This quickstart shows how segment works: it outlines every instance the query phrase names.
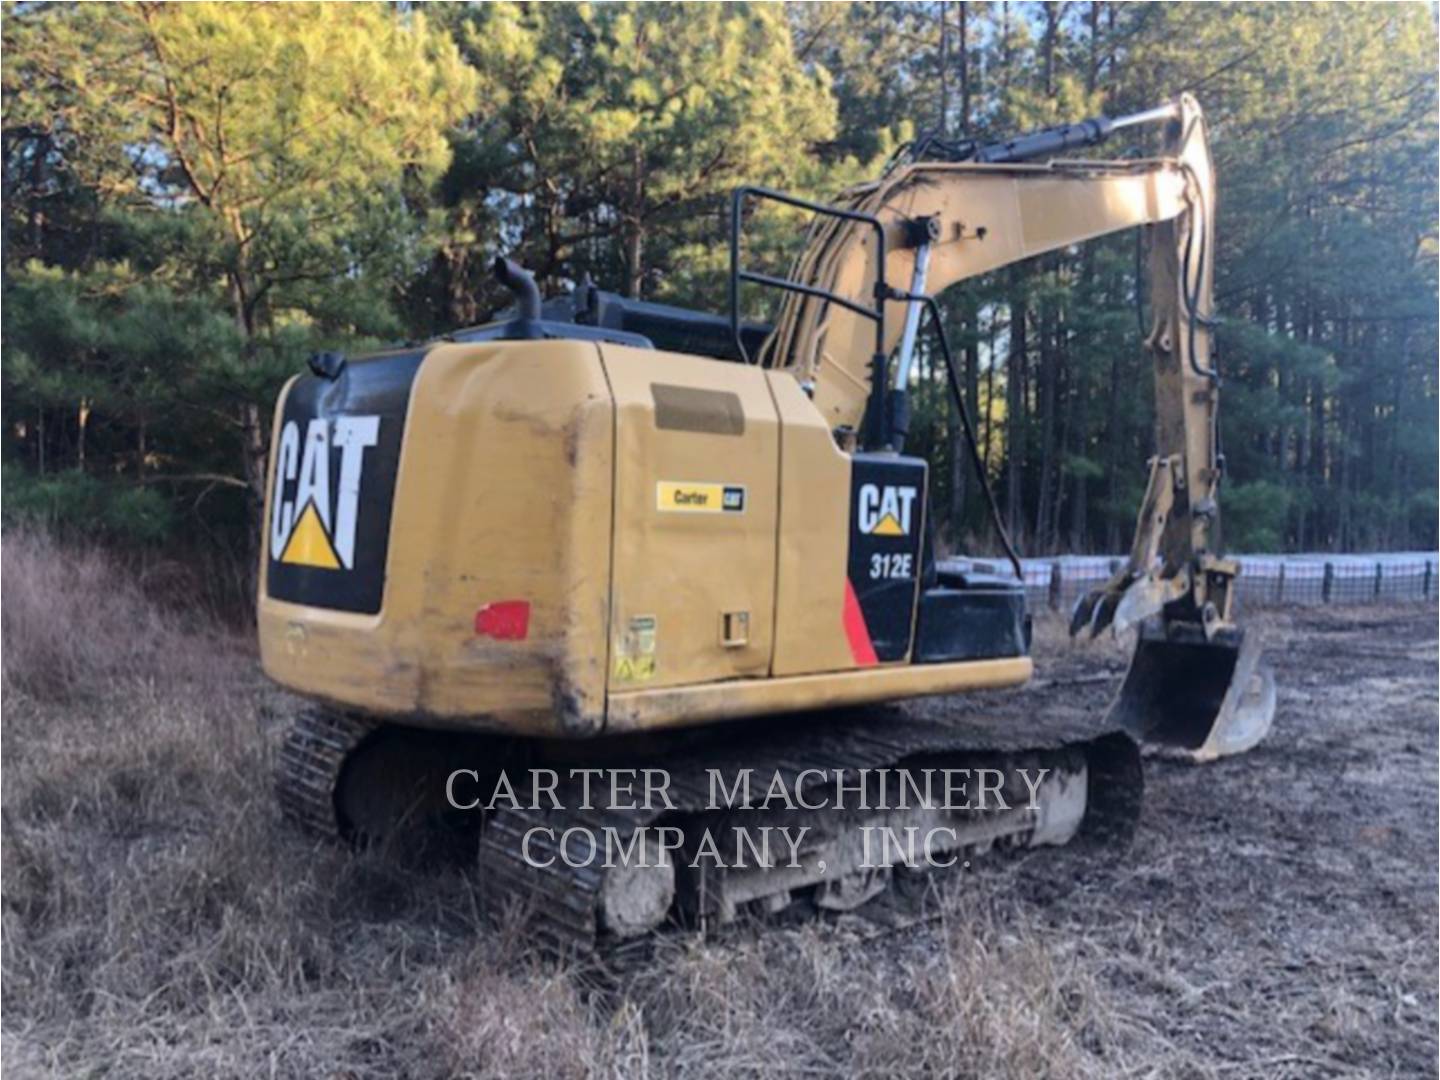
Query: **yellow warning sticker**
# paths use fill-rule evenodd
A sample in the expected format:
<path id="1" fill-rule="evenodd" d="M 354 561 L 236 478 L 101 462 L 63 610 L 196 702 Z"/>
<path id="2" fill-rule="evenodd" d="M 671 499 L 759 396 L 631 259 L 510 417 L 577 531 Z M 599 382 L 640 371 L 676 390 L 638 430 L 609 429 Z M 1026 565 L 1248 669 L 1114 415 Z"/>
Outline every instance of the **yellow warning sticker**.
<path id="1" fill-rule="evenodd" d="M 652 615 L 631 616 L 627 627 L 617 644 L 614 672 L 615 683 L 645 682 L 654 678 L 656 673 L 656 618 Z"/>
<path id="2" fill-rule="evenodd" d="M 335 570 L 342 568 L 333 548 L 313 502 L 308 502 L 292 531 L 280 558 L 279 562 Z"/>
<path id="3" fill-rule="evenodd" d="M 657 485 L 657 510 L 671 512 L 726 513 L 744 513 L 746 490 L 743 485 L 716 483 L 659 481 Z"/>
<path id="4" fill-rule="evenodd" d="M 615 669 L 615 679 L 617 683 L 645 682 L 653 679 L 656 669 L 655 656 L 643 656 L 641 657 L 621 657 L 617 658 Z"/>

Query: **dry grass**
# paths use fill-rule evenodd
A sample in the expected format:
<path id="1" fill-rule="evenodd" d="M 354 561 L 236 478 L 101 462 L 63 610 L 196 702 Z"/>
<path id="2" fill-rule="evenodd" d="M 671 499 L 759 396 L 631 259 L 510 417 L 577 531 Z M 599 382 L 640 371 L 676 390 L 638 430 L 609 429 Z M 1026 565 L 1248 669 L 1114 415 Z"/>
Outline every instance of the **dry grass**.
<path id="1" fill-rule="evenodd" d="M 674 937 L 645 970 L 606 984 L 530 955 L 514 929 L 486 927 L 474 911 L 470 885 L 458 874 L 421 876 L 307 842 L 289 832 L 272 805 L 268 779 L 274 714 L 287 704 L 259 679 L 250 642 L 182 612 L 161 610 L 102 552 L 59 550 L 41 534 L 6 536 L 4 558 L 4 1052 L 12 1074 L 200 1075 L 743 1076 L 778 1074 L 1073 1076 L 1100 1072 L 1107 1027 L 1100 991 L 1077 957 L 1039 935 L 968 917 L 950 919 L 935 954 L 893 963 L 887 948 L 822 925 L 707 942 Z"/>
<path id="2" fill-rule="evenodd" d="M 1011 869 L 963 878 L 934 898 L 936 917 L 927 927 L 879 937 L 861 920 L 735 931 L 708 942 L 675 933 L 662 941 L 652 962 L 615 979 L 556 965 L 532 954 L 517 927 L 488 925 L 475 910 L 473 885 L 457 872 L 421 874 L 302 840 L 278 818 L 268 778 L 278 719 L 291 704 L 259 678 L 249 637 L 156 605 L 101 553 L 62 551 L 31 533 L 4 538 L 3 1051 L 11 1075 L 542 1077 L 920 1076 L 949 1077 L 1223 1076 L 1193 1032 L 1172 1032 L 1162 1009 L 1181 1014 L 1205 992 L 1156 921 L 1113 912 L 1099 891 L 1082 916 L 1055 917 L 1016 898 Z M 1343 1040 L 1375 1019 L 1369 1001 L 1332 996 L 1306 1005 Z"/>

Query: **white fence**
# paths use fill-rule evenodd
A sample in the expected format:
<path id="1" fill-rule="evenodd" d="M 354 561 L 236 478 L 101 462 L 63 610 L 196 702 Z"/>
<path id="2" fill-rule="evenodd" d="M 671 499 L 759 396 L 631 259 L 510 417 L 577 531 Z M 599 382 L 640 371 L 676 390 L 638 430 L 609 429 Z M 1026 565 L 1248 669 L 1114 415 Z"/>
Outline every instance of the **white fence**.
<path id="1" fill-rule="evenodd" d="M 1437 552 L 1345 554 L 1232 555 L 1241 565 L 1238 602 L 1252 607 L 1297 604 L 1358 604 L 1427 601 L 1437 597 Z M 1106 556 L 1061 556 L 1045 559 L 1022 559 L 1028 604 L 1033 611 L 1045 606 L 1068 612 L 1083 593 L 1104 583 L 1121 564 L 1121 558 Z M 958 560 L 980 570 L 1012 577 L 1011 567 L 1004 560 Z"/>

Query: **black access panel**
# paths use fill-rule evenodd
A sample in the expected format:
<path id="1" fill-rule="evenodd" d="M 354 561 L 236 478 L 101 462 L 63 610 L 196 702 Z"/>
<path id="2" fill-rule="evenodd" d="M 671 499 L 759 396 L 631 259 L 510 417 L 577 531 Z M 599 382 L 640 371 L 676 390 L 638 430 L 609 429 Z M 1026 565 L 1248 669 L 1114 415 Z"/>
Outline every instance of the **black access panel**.
<path id="1" fill-rule="evenodd" d="M 925 522 L 925 495 L 927 488 L 927 465 L 925 460 L 891 454 L 859 454 L 853 455 L 848 575 L 878 662 L 903 660 L 910 650 L 914 608 L 921 570 L 921 544 Z"/>

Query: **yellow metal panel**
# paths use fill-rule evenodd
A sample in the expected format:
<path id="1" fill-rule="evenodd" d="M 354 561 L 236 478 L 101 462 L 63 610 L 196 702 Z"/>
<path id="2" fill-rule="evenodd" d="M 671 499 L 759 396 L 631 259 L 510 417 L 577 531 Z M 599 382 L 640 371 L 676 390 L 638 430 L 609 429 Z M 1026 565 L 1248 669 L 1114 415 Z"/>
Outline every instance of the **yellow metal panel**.
<path id="1" fill-rule="evenodd" d="M 856 666 L 844 631 L 843 618 L 849 535 L 850 457 L 838 448 L 828 424 L 789 372 L 771 372 L 767 374 L 781 422 L 781 463 L 779 541 L 773 674 L 784 675 L 841 670 Z"/>
<path id="2" fill-rule="evenodd" d="M 604 717 L 614 433 L 613 408 L 597 349 L 590 343 L 540 341 L 440 345 L 431 350 L 420 367 L 411 394 L 393 513 L 383 607 L 379 615 L 358 615 L 260 598 L 261 657 L 267 673 L 287 687 L 364 711 L 428 724 L 543 734 L 590 734 L 601 729 Z M 481 606 L 500 601 L 529 602 L 528 632 L 523 640 L 499 640 L 477 634 L 474 621 Z"/>
<path id="3" fill-rule="evenodd" d="M 611 694 L 606 731 L 615 733 L 704 724 L 724 720 L 892 700 L 923 695 L 1018 686 L 1029 680 L 1033 669 L 1031 658 L 1022 657 L 947 664 L 902 665 L 826 674 L 735 681 L 669 689 L 644 690 Z"/>
<path id="4" fill-rule="evenodd" d="M 617 460 L 611 638 L 610 688 L 660 687 L 767 674 L 770 667 L 775 576 L 779 435 L 775 409 L 763 370 L 712 360 L 603 343 L 600 348 L 615 400 Z M 744 615 L 743 644 L 722 643 L 725 614 Z M 665 401 L 685 398 L 686 409 L 668 411 L 664 426 L 657 423 L 655 386 Z M 726 492 L 738 493 L 739 505 L 723 503 Z M 707 415 L 706 396 L 716 404 Z"/>
<path id="5" fill-rule="evenodd" d="M 287 380 L 276 399 L 272 421 L 272 428 L 270 444 L 271 448 L 279 446 L 282 420 L 288 395 L 300 376 L 294 375 Z M 262 553 L 257 581 L 257 611 L 263 609 L 267 594 L 269 557 L 268 559 L 269 532 L 262 524 L 261 531 L 263 546 L 268 550 Z M 274 497 L 274 472 L 273 467 L 267 477 L 264 505 L 261 522 L 268 523 L 272 515 L 272 501 Z M 262 634 L 261 643 L 263 647 L 264 642 Z"/>

